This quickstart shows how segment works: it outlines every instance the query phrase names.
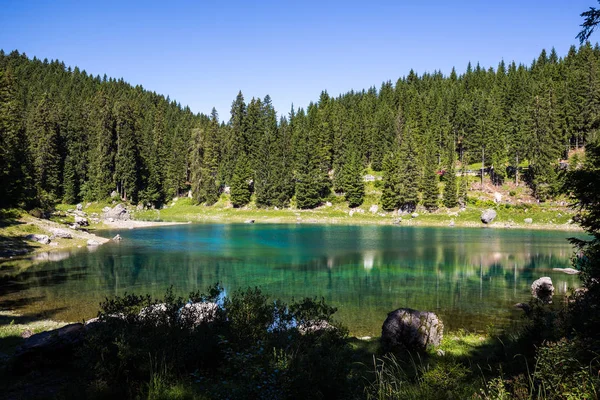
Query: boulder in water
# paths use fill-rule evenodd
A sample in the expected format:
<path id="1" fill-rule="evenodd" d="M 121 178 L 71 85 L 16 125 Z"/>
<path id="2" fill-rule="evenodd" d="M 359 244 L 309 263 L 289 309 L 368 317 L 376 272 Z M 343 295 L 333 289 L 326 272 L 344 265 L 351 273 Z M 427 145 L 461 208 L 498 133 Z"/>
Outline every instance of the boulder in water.
<path id="1" fill-rule="evenodd" d="M 552 281 L 550 277 L 541 277 L 533 282 L 531 286 L 531 292 L 534 297 L 546 303 L 551 303 L 553 294 L 554 294 L 554 289 Z"/>

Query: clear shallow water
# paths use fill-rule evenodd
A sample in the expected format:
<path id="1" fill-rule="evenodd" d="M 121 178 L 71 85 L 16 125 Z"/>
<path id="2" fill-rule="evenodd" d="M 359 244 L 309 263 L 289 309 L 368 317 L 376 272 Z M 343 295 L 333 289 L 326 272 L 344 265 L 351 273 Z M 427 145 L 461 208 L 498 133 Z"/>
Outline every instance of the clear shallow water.
<path id="1" fill-rule="evenodd" d="M 119 243 L 109 243 L 94 250 L 82 249 L 70 253 L 68 258 L 41 262 L 20 273 L 7 262 L 2 265 L 3 277 L 0 283 L 0 308 L 11 308 L 24 314 L 45 313 L 47 317 L 72 321 L 95 316 L 99 302 L 108 296 L 134 292 L 161 296 L 171 284 L 180 295 L 220 282 L 228 292 L 241 287 L 258 286 L 271 296 L 286 299 L 320 296 L 339 309 L 336 315 L 356 335 L 377 335 L 388 312 L 402 306 L 433 311 L 441 316 L 447 328 L 479 330 L 490 324 L 501 325 L 520 317 L 520 313 L 512 307 L 515 303 L 529 300 L 531 282 L 542 276 L 551 276 L 558 294 L 578 285 L 578 277 L 551 271 L 557 267 L 569 267 L 573 249 L 565 239 L 573 233 L 516 230 L 404 227 L 388 226 L 354 226 L 243 224 L 193 224 L 120 231 L 103 231 L 101 235 L 111 237 L 118 233 L 125 239 Z"/>

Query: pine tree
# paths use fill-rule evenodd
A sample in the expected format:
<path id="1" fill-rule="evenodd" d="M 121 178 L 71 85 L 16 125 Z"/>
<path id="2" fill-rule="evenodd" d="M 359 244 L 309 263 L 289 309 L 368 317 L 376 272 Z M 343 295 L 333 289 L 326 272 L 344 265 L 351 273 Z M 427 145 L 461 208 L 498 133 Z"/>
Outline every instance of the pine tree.
<path id="1" fill-rule="evenodd" d="M 408 129 L 402 143 L 400 150 L 400 178 L 399 207 L 402 211 L 409 212 L 414 211 L 419 200 L 419 165 L 415 139 L 413 129 Z"/>
<path id="2" fill-rule="evenodd" d="M 357 150 L 353 150 L 350 154 L 350 157 L 348 161 L 348 172 L 347 174 L 348 178 L 345 190 L 345 198 L 351 208 L 356 207 L 362 204 L 364 200 L 365 189 L 362 175 L 363 169 L 362 162 Z"/>
<path id="3" fill-rule="evenodd" d="M 458 204 L 458 199 L 456 178 L 455 159 L 454 151 L 453 150 L 450 159 L 449 167 L 444 174 L 445 182 L 443 194 L 443 203 L 446 208 L 455 208 Z"/>
<path id="4" fill-rule="evenodd" d="M 231 200 L 233 206 L 237 208 L 242 207 L 249 203 L 251 198 L 251 185 L 252 173 L 249 160 L 244 156 L 242 155 L 237 161 L 233 174 L 231 188 L 230 186 Z"/>
<path id="5" fill-rule="evenodd" d="M 298 137 L 296 152 L 297 150 L 296 183 L 295 187 L 296 203 L 297 207 L 303 209 L 308 209 L 316 207 L 321 203 L 321 173 L 313 135 L 308 134 L 307 119 L 302 108 L 294 119 Z"/>
<path id="6" fill-rule="evenodd" d="M 115 170 L 115 180 L 120 197 L 126 200 L 130 200 L 137 201 L 139 158 L 136 140 L 135 123 L 135 116 L 132 108 L 124 98 L 115 105 L 114 113 L 116 121 L 115 129 L 116 139 Z"/>
<path id="7" fill-rule="evenodd" d="M 282 177 L 281 173 L 282 163 L 281 159 L 282 155 L 278 141 L 278 131 L 276 113 L 271 103 L 270 97 L 268 95 L 262 104 L 260 124 L 263 130 L 255 149 L 255 183 L 254 187 L 256 196 L 256 203 L 260 206 L 270 206 L 275 205 L 278 193 L 277 192 L 282 189 L 280 180 Z"/>
<path id="8" fill-rule="evenodd" d="M 400 167 L 397 156 L 390 152 L 385 155 L 383 163 L 383 187 L 381 201 L 382 208 L 387 211 L 392 211 L 400 207 L 400 193 L 401 189 L 400 174 Z"/>
<path id="9" fill-rule="evenodd" d="M 35 109 L 33 110 L 28 128 L 30 142 L 29 146 L 32 158 L 35 175 L 35 184 L 37 191 L 38 201 L 45 207 L 51 206 L 53 202 L 59 199 L 61 189 L 60 184 L 61 163 L 59 151 L 59 133 L 53 101 L 48 94 L 44 94 Z"/>
<path id="10" fill-rule="evenodd" d="M 90 182 L 92 199 L 100 200 L 108 198 L 111 193 L 116 187 L 113 182 L 114 172 L 114 160 L 116 151 L 115 130 L 115 123 L 111 105 L 108 96 L 103 92 L 99 92 L 91 105 L 92 107 L 90 119 L 91 142 L 90 147 Z"/>
<path id="11" fill-rule="evenodd" d="M 197 199 L 200 199 L 208 205 L 212 205 L 218 201 L 219 197 L 219 186 L 217 182 L 217 177 L 219 161 L 218 132 L 219 128 L 218 123 L 218 115 L 216 109 L 212 108 L 210 123 L 206 131 L 206 136 L 203 144 L 204 148 L 200 175 L 200 193 Z"/>
<path id="12" fill-rule="evenodd" d="M 439 190 L 438 185 L 437 164 L 432 153 L 430 153 L 428 161 L 424 167 L 423 185 L 422 204 L 429 211 L 435 211 L 438 207 L 438 198 Z"/>
<path id="13" fill-rule="evenodd" d="M 29 160 L 22 117 L 22 106 L 17 97 L 17 90 L 11 70 L 4 72 L 0 69 L 0 186 L 4 193 L 0 198 L 0 208 L 7 207 L 29 202 L 28 193 L 31 194 L 31 180 L 28 162 Z"/>

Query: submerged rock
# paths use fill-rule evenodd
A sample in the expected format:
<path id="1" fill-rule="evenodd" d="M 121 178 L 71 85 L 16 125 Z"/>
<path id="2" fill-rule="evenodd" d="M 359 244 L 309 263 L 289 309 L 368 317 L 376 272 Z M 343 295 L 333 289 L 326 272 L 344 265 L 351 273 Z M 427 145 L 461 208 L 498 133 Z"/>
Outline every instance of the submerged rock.
<path id="1" fill-rule="evenodd" d="M 552 281 L 550 277 L 542 277 L 533 282 L 531 286 L 531 292 L 534 297 L 546 303 L 551 303 L 554 292 L 554 287 Z"/>
<path id="2" fill-rule="evenodd" d="M 428 346 L 439 346 L 443 336 L 443 324 L 436 314 L 429 312 L 424 312 L 408 308 L 401 308 L 389 313 L 382 327 L 382 334 L 381 339 L 383 348 L 387 351 L 412 350 L 424 351 Z"/>
<path id="3" fill-rule="evenodd" d="M 572 268 L 553 268 L 553 271 L 557 271 L 565 273 L 571 275 L 580 274 L 580 271 Z"/>

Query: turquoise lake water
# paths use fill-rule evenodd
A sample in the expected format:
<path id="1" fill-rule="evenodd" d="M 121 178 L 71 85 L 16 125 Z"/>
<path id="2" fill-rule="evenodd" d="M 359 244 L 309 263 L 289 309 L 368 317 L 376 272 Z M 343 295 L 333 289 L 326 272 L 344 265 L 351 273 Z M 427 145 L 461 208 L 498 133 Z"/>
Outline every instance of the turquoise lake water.
<path id="1" fill-rule="evenodd" d="M 409 307 L 439 313 L 448 329 L 484 330 L 490 323 L 499 326 L 520 318 L 520 312 L 512 307 L 517 302 L 529 301 L 531 282 L 542 276 L 551 276 L 558 296 L 578 284 L 578 277 L 552 271 L 555 267 L 569 267 L 573 249 L 566 239 L 573 233 L 475 228 L 437 228 L 382 226 L 353 226 L 276 224 L 191 224 L 154 228 L 100 232 L 108 238 L 119 232 L 124 239 L 121 243 L 110 243 L 95 249 L 82 249 L 69 253 L 56 253 L 21 272 L 8 261 L 2 265 L 3 276 L 0 288 L 0 306 L 28 314 L 42 314 L 51 318 L 72 321 L 95 316 L 100 302 L 107 296 L 129 293 L 149 293 L 160 297 L 171 284 L 177 293 L 182 295 L 220 282 L 228 292 L 250 286 L 259 286 L 270 296 L 284 299 L 323 296 L 328 303 L 339 308 L 336 317 L 356 335 L 378 335 L 388 312 L 400 307 Z"/>

